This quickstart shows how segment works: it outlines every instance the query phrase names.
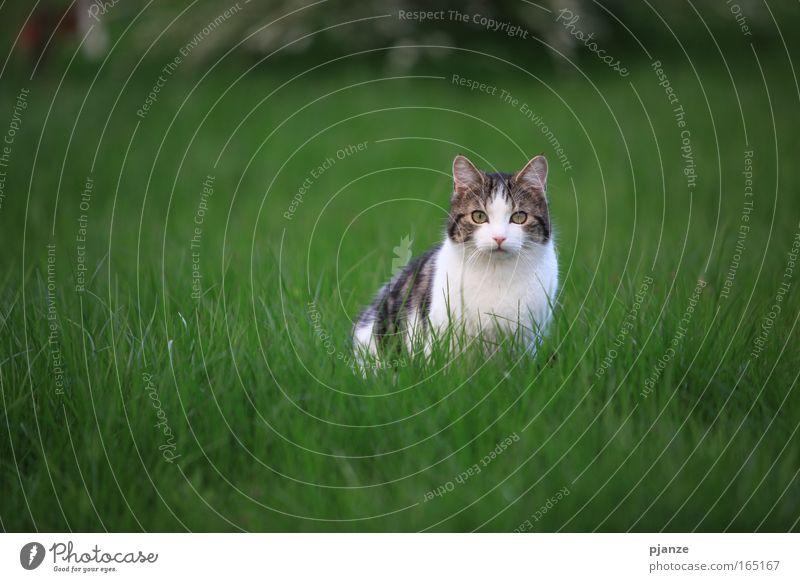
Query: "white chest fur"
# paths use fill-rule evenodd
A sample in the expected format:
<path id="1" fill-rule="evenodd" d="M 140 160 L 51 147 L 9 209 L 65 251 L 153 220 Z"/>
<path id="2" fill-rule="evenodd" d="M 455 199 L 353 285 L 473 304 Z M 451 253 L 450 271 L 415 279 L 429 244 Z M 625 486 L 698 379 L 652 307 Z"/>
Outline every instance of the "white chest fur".
<path id="1" fill-rule="evenodd" d="M 526 250 L 515 256 L 486 256 L 482 253 L 473 257 L 465 248 L 446 239 L 437 257 L 429 316 L 432 325 L 441 330 L 452 324 L 470 336 L 479 334 L 490 335 L 499 327 L 515 333 L 518 329 L 529 342 L 534 341 L 545 331 L 551 318 L 558 282 L 557 260 L 552 240 L 545 245 Z"/>

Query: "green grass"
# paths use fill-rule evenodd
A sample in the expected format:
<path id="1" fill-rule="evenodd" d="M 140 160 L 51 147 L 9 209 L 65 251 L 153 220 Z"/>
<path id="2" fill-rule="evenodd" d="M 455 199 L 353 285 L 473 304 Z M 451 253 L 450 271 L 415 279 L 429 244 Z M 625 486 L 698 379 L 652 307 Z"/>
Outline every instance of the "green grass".
<path id="1" fill-rule="evenodd" d="M 131 79 L 104 73 L 86 96 L 90 78 L 68 76 L 55 95 L 59 77 L 5 83 L 0 112 L 10 112 L 17 87 L 31 87 L 30 105 L 14 148 L 0 224 L 2 283 L 0 295 L 0 516 L 4 530 L 279 530 L 298 531 L 469 530 L 511 531 L 529 519 L 535 531 L 797 530 L 800 512 L 797 318 L 800 301 L 795 277 L 758 359 L 750 355 L 763 319 L 775 301 L 798 225 L 798 167 L 788 146 L 796 136 L 796 97 L 782 67 L 763 57 L 769 99 L 752 59 L 733 64 L 742 114 L 724 68 L 700 69 L 704 94 L 691 69 L 665 65 L 687 115 L 699 183 L 690 196 L 682 170 L 680 131 L 654 74 L 643 64 L 624 83 L 599 69 L 590 72 L 592 80 L 545 78 L 550 87 L 498 63 L 476 63 L 474 71 L 442 69 L 444 78 L 399 78 L 341 62 L 280 87 L 292 75 L 262 66 L 241 81 L 224 69 L 203 79 L 186 71 L 172 78 L 144 121 L 135 115 L 158 74 L 140 69 Z M 392 271 L 393 248 L 410 234 L 415 255 L 440 239 L 450 189 L 449 164 L 459 151 L 484 166 L 512 171 L 538 151 L 551 157 L 550 198 L 562 274 L 556 321 L 536 360 L 521 359 L 506 351 L 487 361 L 474 353 L 424 362 L 404 360 L 396 373 L 381 372 L 364 380 L 347 367 L 350 321 Z M 541 114 L 563 146 L 573 169 L 566 171 L 541 132 L 512 105 L 450 84 L 452 72 L 500 86 Z M 755 201 L 745 248 L 729 296 L 721 296 L 742 214 L 744 150 L 754 150 Z M 204 178 L 215 176 L 198 250 L 203 297 L 192 299 L 192 236 Z M 90 174 L 94 182 L 87 224 L 86 291 L 75 292 L 81 193 Z M 294 194 L 312 170 L 345 146 L 364 142 L 367 148 L 336 162 L 312 183 L 290 221 L 284 217 Z M 54 297 L 57 344 L 49 344 L 47 247 L 55 243 Z M 646 276 L 653 281 L 620 344 L 615 342 Z M 682 335 L 678 328 L 699 278 L 707 282 Z M 647 398 L 642 389 L 677 336 L 677 345 Z M 61 351 L 66 388 L 57 393 L 51 348 Z M 569 492 L 537 521 L 530 516 L 566 486 Z M 480 462 L 510 434 L 519 437 L 483 466 Z M 155 394 L 174 439 L 159 431 Z M 158 448 L 173 444 L 177 459 L 168 463 Z M 604 374 L 596 372 L 611 349 L 617 352 Z M 455 478 L 478 463 L 480 470 L 457 483 Z M 313 327 L 308 302 L 314 301 L 319 323 Z"/>

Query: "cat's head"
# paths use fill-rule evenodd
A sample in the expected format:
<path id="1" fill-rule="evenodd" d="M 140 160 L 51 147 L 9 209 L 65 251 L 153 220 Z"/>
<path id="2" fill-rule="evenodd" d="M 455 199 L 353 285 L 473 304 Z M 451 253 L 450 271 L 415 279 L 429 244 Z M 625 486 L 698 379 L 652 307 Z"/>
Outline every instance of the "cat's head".
<path id="1" fill-rule="evenodd" d="M 520 171 L 514 174 L 500 173 L 486 173 L 479 170 L 464 156 L 459 155 L 454 159 L 453 166 L 454 187 L 447 231 L 450 240 L 497 259 L 512 258 L 524 250 L 547 244 L 550 240 L 551 232 L 546 194 L 548 166 L 544 156 L 539 155 L 530 160 Z"/>

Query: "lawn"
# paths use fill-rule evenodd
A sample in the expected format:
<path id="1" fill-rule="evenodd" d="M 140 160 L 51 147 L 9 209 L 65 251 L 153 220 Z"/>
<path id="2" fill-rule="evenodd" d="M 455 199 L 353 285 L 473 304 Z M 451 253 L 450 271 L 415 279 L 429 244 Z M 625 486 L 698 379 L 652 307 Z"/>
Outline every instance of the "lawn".
<path id="1" fill-rule="evenodd" d="M 782 52 L 732 59 L 730 75 L 721 64 L 662 62 L 663 75 L 644 60 L 624 79 L 601 65 L 570 76 L 515 67 L 483 56 L 431 64 L 404 75 L 347 58 L 308 72 L 267 66 L 177 71 L 143 110 L 161 66 L 140 66 L 130 75 L 90 70 L 3 80 L 0 131 L 11 116 L 20 88 L 30 90 L 8 166 L 0 215 L 0 395 L 0 515 L 3 530 L 76 531 L 472 531 L 798 531 L 800 440 L 797 260 L 800 212 L 796 135 L 797 95 Z M 350 369 L 350 323 L 398 263 L 441 239 L 451 186 L 450 163 L 461 152 L 485 168 L 512 171 L 541 151 L 550 159 L 550 198 L 562 279 L 552 331 L 534 361 L 505 350 L 488 360 L 471 351 L 451 359 L 437 352 L 429 362 L 401 356 L 396 367 L 363 377 Z M 472 90 L 460 78 L 487 85 Z"/>

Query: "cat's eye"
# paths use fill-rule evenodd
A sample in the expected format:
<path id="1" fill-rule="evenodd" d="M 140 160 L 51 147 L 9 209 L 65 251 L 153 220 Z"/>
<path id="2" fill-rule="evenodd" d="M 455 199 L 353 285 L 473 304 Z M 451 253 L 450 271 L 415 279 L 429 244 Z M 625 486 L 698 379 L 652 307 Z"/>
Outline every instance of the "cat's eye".
<path id="1" fill-rule="evenodd" d="M 516 211 L 511 216 L 511 222 L 518 224 L 524 224 L 526 221 L 528 216 L 526 212 L 522 211 Z"/>
<path id="2" fill-rule="evenodd" d="M 476 224 L 480 224 L 488 222 L 488 217 L 486 213 L 480 210 L 476 210 L 471 215 L 472 219 Z"/>

